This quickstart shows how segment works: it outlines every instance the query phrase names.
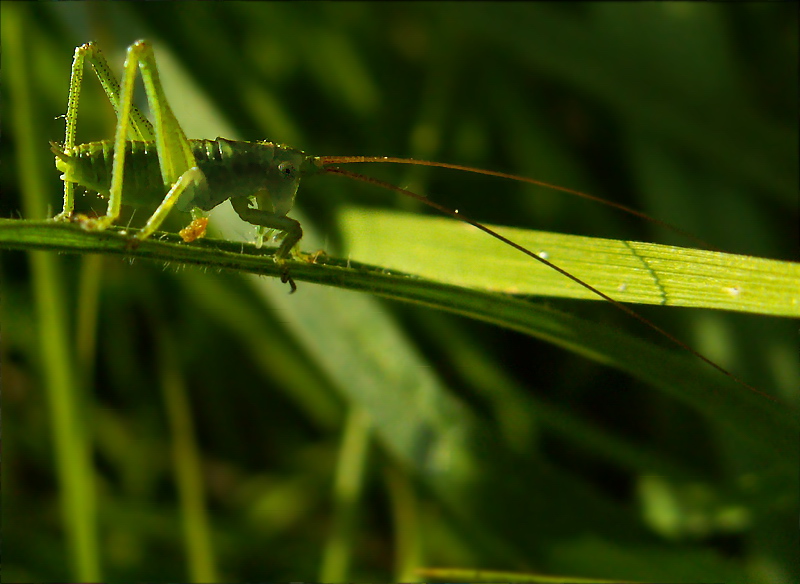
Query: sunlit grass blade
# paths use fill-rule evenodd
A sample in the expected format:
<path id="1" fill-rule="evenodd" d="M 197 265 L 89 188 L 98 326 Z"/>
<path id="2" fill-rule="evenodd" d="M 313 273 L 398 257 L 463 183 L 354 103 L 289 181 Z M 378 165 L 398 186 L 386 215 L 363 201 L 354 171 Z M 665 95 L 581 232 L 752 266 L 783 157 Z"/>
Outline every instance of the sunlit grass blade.
<path id="1" fill-rule="evenodd" d="M 800 264 L 741 255 L 655 244 L 595 238 L 512 228 L 496 228 L 498 232 L 547 259 L 620 302 L 717 309 L 780 316 L 800 317 Z M 350 208 L 342 212 L 340 220 L 348 256 L 355 260 L 421 276 L 436 281 L 472 288 L 516 294 L 603 300 L 598 296 L 502 243 L 491 239 L 471 226 L 450 219 L 392 212 L 383 210 Z"/>

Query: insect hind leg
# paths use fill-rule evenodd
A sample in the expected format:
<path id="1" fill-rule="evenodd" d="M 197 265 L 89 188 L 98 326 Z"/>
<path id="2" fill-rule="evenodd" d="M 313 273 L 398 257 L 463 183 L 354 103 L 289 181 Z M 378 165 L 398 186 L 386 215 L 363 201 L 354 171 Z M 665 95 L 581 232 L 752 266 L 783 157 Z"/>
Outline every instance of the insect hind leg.
<path id="1" fill-rule="evenodd" d="M 127 140 L 154 141 L 166 195 L 143 229 L 136 235 L 137 239 L 145 239 L 162 223 L 168 212 L 180 198 L 193 191 L 188 185 L 204 183 L 205 178 L 199 169 L 186 137 L 169 105 L 161 84 L 152 47 L 148 42 L 139 40 L 128 48 L 121 85 L 117 81 L 99 50 L 92 42 L 76 48 L 72 71 L 64 150 L 68 156 L 74 148 L 77 111 L 85 61 L 89 61 L 117 115 L 110 186 L 108 196 L 108 207 L 105 215 L 97 218 L 80 218 L 83 228 L 93 230 L 105 230 L 117 220 L 121 211 Z M 132 103 L 137 70 L 140 72 L 148 103 L 155 120 L 154 128 Z M 70 218 L 73 210 L 73 184 L 65 181 L 65 193 L 64 210 L 59 218 Z"/>
<path id="2" fill-rule="evenodd" d="M 88 61 L 108 98 L 119 120 L 121 105 L 121 95 L 120 86 L 102 53 L 95 43 L 91 42 L 76 47 L 73 58 L 70 80 L 67 110 L 65 116 L 66 124 L 64 144 L 60 149 L 66 155 L 72 152 L 75 145 L 78 111 L 85 64 Z M 146 140 L 152 140 L 154 136 L 152 126 L 138 108 L 131 106 L 127 126 L 130 133 L 129 139 Z M 63 205 L 62 212 L 55 217 L 56 220 L 71 220 L 74 210 L 74 183 L 65 180 Z"/>
<path id="3" fill-rule="evenodd" d="M 83 75 L 85 53 L 90 49 L 90 45 L 83 45 L 75 49 L 71 71 L 67 110 L 65 117 L 66 122 L 65 139 L 62 151 L 69 151 L 74 147 L 77 121 L 77 111 Z M 64 187 L 63 207 L 61 213 L 55 216 L 54 220 L 70 220 L 74 211 L 74 183 L 65 180 Z"/>

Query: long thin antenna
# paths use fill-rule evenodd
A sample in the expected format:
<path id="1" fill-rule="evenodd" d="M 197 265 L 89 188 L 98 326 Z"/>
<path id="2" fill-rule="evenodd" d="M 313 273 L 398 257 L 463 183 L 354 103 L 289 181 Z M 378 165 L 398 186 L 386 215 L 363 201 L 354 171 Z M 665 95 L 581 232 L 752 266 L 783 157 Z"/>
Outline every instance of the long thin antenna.
<path id="1" fill-rule="evenodd" d="M 619 309 L 668 339 L 673 343 L 749 390 L 775 402 L 779 401 L 774 397 L 750 385 L 657 325 L 639 314 L 632 309 L 544 258 L 500 234 L 492 229 L 459 213 L 418 194 L 372 177 L 352 172 L 336 167 L 331 166 L 324 168 L 324 172 L 339 175 L 378 186 L 402 194 L 418 201 L 442 213 L 469 224 L 554 270 L 603 299 L 609 302 Z M 323 162 L 333 159 L 352 158 L 362 157 L 323 157 Z M 484 173 L 504 177 L 513 176 L 489 171 Z M 388 162 L 407 159 L 398 159 L 386 158 L 380 160 Z M 456 165 L 446 165 L 446 167 L 458 169 L 463 168 Z M 430 166 L 440 166 L 440 163 L 431 163 Z M 365 160 L 346 160 L 343 162 L 363 161 Z"/>
<path id="2" fill-rule="evenodd" d="M 359 156 L 322 156 L 321 159 L 324 166 L 331 164 L 362 163 L 388 163 L 435 167 L 462 171 L 507 179 L 539 186 L 569 194 L 614 208 L 660 226 L 693 241 L 704 248 L 715 251 L 722 251 L 690 233 L 667 222 L 652 217 L 642 212 L 627 206 L 593 195 L 573 189 L 518 175 L 455 164 L 406 158 Z"/>

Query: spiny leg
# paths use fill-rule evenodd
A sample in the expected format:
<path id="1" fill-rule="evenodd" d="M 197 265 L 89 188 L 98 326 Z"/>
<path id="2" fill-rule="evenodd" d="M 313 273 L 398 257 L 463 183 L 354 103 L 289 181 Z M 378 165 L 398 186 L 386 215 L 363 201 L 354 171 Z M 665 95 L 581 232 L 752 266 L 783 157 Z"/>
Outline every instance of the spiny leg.
<path id="1" fill-rule="evenodd" d="M 152 47 L 144 41 L 138 41 L 128 48 L 122 85 L 118 123 L 115 135 L 114 152 L 108 214 L 109 223 L 118 218 L 121 202 L 124 176 L 125 144 L 130 124 L 134 83 L 137 68 L 140 70 L 149 106 L 153 115 L 156 146 L 163 183 L 168 190 L 164 199 L 148 220 L 147 224 L 137 235 L 137 239 L 145 239 L 158 228 L 180 196 L 188 192 L 187 188 L 192 184 L 199 185 L 205 182 L 204 176 L 197 166 L 188 141 L 169 105 L 160 81 Z"/>
<path id="2" fill-rule="evenodd" d="M 165 197 L 136 237 L 141 240 L 150 236 L 161 224 L 167 216 L 169 212 L 182 196 L 191 196 L 199 190 L 207 188 L 205 177 L 197 165 L 188 140 L 169 104 L 161 84 L 154 53 L 150 44 L 144 41 L 138 41 L 129 48 L 126 63 L 126 76 L 128 72 L 128 60 L 137 64 L 140 70 L 148 102 L 154 119 L 156 148 L 163 182 L 169 190 Z M 115 151 L 115 170 L 120 138 L 121 129 L 117 129 Z M 132 65 L 130 81 L 135 73 L 135 65 Z M 131 107 L 127 99 L 122 102 L 123 106 Z M 112 178 L 112 191 L 115 184 Z M 194 235 L 195 239 L 201 235 Z"/>
<path id="3" fill-rule="evenodd" d="M 102 52 L 94 43 L 90 42 L 76 49 L 76 53 L 80 50 L 82 55 L 86 57 L 101 85 L 119 120 L 121 105 L 121 92 L 119 84 Z M 127 140 L 152 141 L 155 137 L 153 127 L 144 114 L 136 107 L 131 104 Z"/>
<path id="4" fill-rule="evenodd" d="M 83 75 L 83 58 L 87 45 L 75 48 L 71 72 L 67 111 L 65 116 L 66 124 L 65 140 L 63 146 L 65 151 L 69 152 L 74 147 L 75 141 L 77 118 L 77 112 Z M 62 212 L 55 217 L 56 220 L 67 220 L 71 217 L 74 210 L 74 183 L 64 180 L 64 194 Z"/>
<path id="5" fill-rule="evenodd" d="M 85 61 L 88 60 L 101 84 L 119 119 L 119 113 L 120 87 L 101 51 L 94 43 L 88 43 L 75 48 L 71 72 L 67 111 L 65 116 L 66 124 L 65 140 L 63 146 L 63 151 L 70 154 L 75 145 L 79 101 L 84 71 Z M 154 136 L 152 127 L 145 117 L 136 107 L 131 107 L 131 139 L 152 140 Z M 65 180 L 63 207 L 62 212 L 54 218 L 57 220 L 69 220 L 74 212 L 74 183 Z"/>
<path id="6" fill-rule="evenodd" d="M 104 217 L 84 221 L 84 226 L 90 229 L 104 229 L 114 223 L 119 216 L 122 203 L 126 149 L 126 145 L 129 135 L 155 141 L 163 183 L 167 193 L 159 206 L 153 213 L 145 226 L 135 237 L 140 240 L 149 236 L 157 229 L 180 197 L 192 194 L 195 188 L 204 188 L 205 178 L 197 166 L 188 141 L 169 105 L 161 84 L 152 47 L 146 41 L 138 41 L 128 48 L 121 85 L 118 86 L 105 60 L 93 45 L 87 45 L 87 53 L 102 85 L 117 113 L 111 181 L 107 213 Z M 147 98 L 155 122 L 154 129 L 133 105 L 133 92 L 137 68 L 140 71 Z"/>

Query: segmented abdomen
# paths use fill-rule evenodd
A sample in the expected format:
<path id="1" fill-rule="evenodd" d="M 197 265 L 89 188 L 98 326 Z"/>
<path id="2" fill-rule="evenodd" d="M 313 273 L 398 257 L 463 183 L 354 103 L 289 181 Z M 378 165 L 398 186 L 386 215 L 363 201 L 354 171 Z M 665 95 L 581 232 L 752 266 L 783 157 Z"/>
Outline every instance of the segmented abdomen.
<path id="1" fill-rule="evenodd" d="M 191 186 L 192 190 L 176 207 L 186 212 L 194 206 L 209 210 L 229 198 L 255 195 L 261 189 L 273 190 L 285 179 L 277 166 L 280 161 L 290 160 L 302 174 L 310 174 L 322 166 L 296 149 L 269 142 L 241 142 L 219 139 L 215 140 L 188 140 L 198 167 L 203 171 L 206 181 L 202 187 Z M 126 141 L 122 203 L 137 207 L 155 207 L 163 200 L 171 185 L 163 185 L 155 141 Z M 64 180 L 73 182 L 107 197 L 110 188 L 113 162 L 113 141 L 107 140 L 77 145 L 69 151 L 56 158 L 56 165 L 64 174 Z M 299 175 L 293 182 L 299 181 Z"/>
<path id="2" fill-rule="evenodd" d="M 154 142 L 134 141 L 127 141 L 123 186 L 123 203 L 137 207 L 156 205 L 166 194 L 162 179 Z M 69 162 L 56 157 L 56 167 L 64 173 L 64 180 L 76 183 L 107 198 L 110 189 L 113 161 L 113 141 L 106 140 L 78 145 L 64 154 L 69 158 Z"/>

